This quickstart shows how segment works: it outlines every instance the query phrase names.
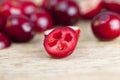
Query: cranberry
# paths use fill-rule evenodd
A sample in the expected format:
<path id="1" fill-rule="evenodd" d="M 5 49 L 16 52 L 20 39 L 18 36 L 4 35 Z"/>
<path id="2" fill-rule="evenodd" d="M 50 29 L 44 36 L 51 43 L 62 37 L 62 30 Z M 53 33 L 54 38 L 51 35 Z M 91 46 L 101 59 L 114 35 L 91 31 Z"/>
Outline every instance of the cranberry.
<path id="1" fill-rule="evenodd" d="M 71 28 L 64 26 L 66 27 L 61 26 L 63 27 L 56 28 L 52 31 L 46 36 L 45 35 L 44 46 L 45 48 L 49 55 L 50 55 L 55 58 L 61 58 L 69 56 L 74 50 L 76 46 L 78 39 L 78 35 L 77 37 L 76 31 L 75 31 Z"/>
<path id="2" fill-rule="evenodd" d="M 11 15 L 18 15 L 23 14 L 23 12 L 20 4 L 18 4 L 20 3 L 14 0 L 12 0 L 4 2 L 1 6 L 1 12 L 2 16 L 6 19 Z"/>
<path id="3" fill-rule="evenodd" d="M 104 5 L 107 10 L 119 13 L 120 15 L 120 0 L 104 0 L 103 3 L 104 1 Z"/>
<path id="4" fill-rule="evenodd" d="M 0 17 L 0 31 L 2 31 L 5 24 L 5 21 L 1 15 Z"/>
<path id="5" fill-rule="evenodd" d="M 29 16 L 34 13 L 36 12 L 37 8 L 36 4 L 34 2 L 27 0 L 29 1 L 21 1 L 20 4 L 22 8 L 25 15 Z"/>
<path id="6" fill-rule="evenodd" d="M 54 20 L 56 24 L 71 25 L 75 24 L 79 19 L 80 17 L 79 12 L 79 8 L 76 2 L 71 0 L 47 0 L 46 2 L 46 6 L 44 1 L 44 8 L 48 10 L 51 14 L 54 19 Z"/>
<path id="7" fill-rule="evenodd" d="M 0 31 L 0 49 L 3 49 L 9 47 L 11 45 L 11 41 L 2 33 Z"/>
<path id="8" fill-rule="evenodd" d="M 87 19 L 91 19 L 101 11 L 102 7 L 102 0 L 91 0 L 93 1 L 89 0 L 75 0 L 80 2 L 78 2 L 79 4 L 80 10 L 80 14 L 82 18 Z"/>
<path id="9" fill-rule="evenodd" d="M 52 18 L 50 14 L 47 14 L 49 13 L 43 10 L 40 10 L 40 12 L 35 13 L 31 15 L 31 19 L 34 24 L 34 29 L 36 32 L 40 32 L 44 31 L 48 29 L 50 29 L 54 27 L 54 24 Z"/>
<path id="10" fill-rule="evenodd" d="M 30 41 L 33 37 L 34 36 L 33 25 L 27 17 L 23 15 L 12 15 L 8 17 L 5 28 L 4 29 L 5 33 L 10 37 L 10 39 L 16 42 L 26 42 Z"/>
<path id="11" fill-rule="evenodd" d="M 117 14 L 112 12 L 104 12 L 99 14 L 93 19 L 92 24 L 92 29 L 95 36 L 100 40 L 112 40 L 116 38 L 120 35 L 120 15 Z"/>

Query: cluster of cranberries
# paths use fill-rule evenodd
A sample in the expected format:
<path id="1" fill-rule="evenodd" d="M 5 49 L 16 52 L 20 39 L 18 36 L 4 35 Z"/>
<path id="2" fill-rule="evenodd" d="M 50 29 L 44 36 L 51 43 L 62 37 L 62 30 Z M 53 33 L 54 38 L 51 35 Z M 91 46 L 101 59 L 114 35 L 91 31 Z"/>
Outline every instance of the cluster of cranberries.
<path id="1" fill-rule="evenodd" d="M 42 0 L 42 4 L 41 5 L 37 5 L 33 2 L 29 0 L 0 0 L 2 1 L 0 5 L 0 49 L 2 49 L 10 46 L 11 45 L 11 41 L 21 43 L 30 41 L 33 37 L 34 37 L 35 33 L 39 33 L 44 32 L 45 37 L 44 42 L 44 46 L 47 52 L 53 57 L 58 58 L 62 58 L 67 56 L 71 54 L 74 50 L 77 44 L 78 39 L 80 34 L 80 30 L 79 27 L 74 26 L 70 26 L 78 22 L 80 18 L 89 19 L 93 19 L 91 25 L 93 32 L 98 39 L 101 40 L 111 40 L 119 36 L 120 34 L 120 1 L 118 0 L 69 0 Z M 58 27 L 52 28 L 55 26 L 60 26 Z M 113 11 L 111 12 L 108 11 Z"/>

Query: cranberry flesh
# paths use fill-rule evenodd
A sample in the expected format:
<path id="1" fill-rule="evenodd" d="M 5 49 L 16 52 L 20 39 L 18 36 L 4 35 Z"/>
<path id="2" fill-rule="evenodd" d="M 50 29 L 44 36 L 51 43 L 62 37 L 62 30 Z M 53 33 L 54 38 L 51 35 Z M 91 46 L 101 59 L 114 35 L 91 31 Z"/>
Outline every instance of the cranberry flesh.
<path id="1" fill-rule="evenodd" d="M 29 16 L 34 13 L 36 12 L 37 8 L 36 4 L 34 2 L 27 0 L 29 1 L 21 1 L 20 4 L 23 10 L 23 13 L 28 16 Z"/>
<path id="2" fill-rule="evenodd" d="M 54 27 L 54 23 L 50 14 L 43 10 L 40 10 L 40 12 L 35 13 L 31 15 L 31 19 L 34 24 L 34 27 L 33 27 L 36 32 L 40 32 L 44 31 L 48 29 L 50 29 Z"/>
<path id="3" fill-rule="evenodd" d="M 23 12 L 20 4 L 18 4 L 20 3 L 14 0 L 9 0 L 11 1 L 7 1 L 3 3 L 2 2 L 1 9 L 1 15 L 6 19 L 11 15 L 18 15 L 23 14 Z"/>
<path id="4" fill-rule="evenodd" d="M 91 0 L 93 1 L 89 0 L 75 0 L 80 2 L 78 2 L 79 4 L 80 10 L 80 14 L 82 18 L 87 19 L 91 19 L 100 12 L 101 12 L 102 6 L 102 0 Z"/>
<path id="5" fill-rule="evenodd" d="M 120 0 L 103 0 L 104 4 L 104 6 L 107 10 L 119 13 L 120 15 Z"/>
<path id="6" fill-rule="evenodd" d="M 6 37 L 8 36 L 6 36 L 2 33 L 0 31 L 0 49 L 3 49 L 9 47 L 11 45 L 11 41 Z"/>
<path id="7" fill-rule="evenodd" d="M 56 28 L 52 31 L 46 36 L 45 37 L 44 42 L 44 46 L 49 55 L 55 58 L 63 58 L 69 56 L 74 50 L 77 44 L 78 37 L 76 31 L 75 31 L 71 28 L 64 26 L 66 27 L 61 26 L 63 27 Z"/>
<path id="8" fill-rule="evenodd" d="M 93 19 L 92 24 L 92 30 L 95 36 L 100 40 L 112 40 L 116 38 L 120 35 L 120 16 L 118 14 L 111 12 L 104 12 L 99 14 Z"/>
<path id="9" fill-rule="evenodd" d="M 26 42 L 30 41 L 33 37 L 34 36 L 33 25 L 30 21 L 29 18 L 25 17 L 27 16 L 21 15 L 11 15 L 13 16 L 9 16 L 9 18 L 7 20 L 6 25 L 4 29 L 5 33 L 9 36 L 12 41 L 17 42 Z"/>
<path id="10" fill-rule="evenodd" d="M 48 10 L 54 19 L 54 20 L 56 24 L 67 25 L 72 25 L 76 23 L 79 19 L 80 17 L 79 12 L 79 8 L 76 2 L 71 0 L 49 0 L 45 1 L 44 3 L 44 8 Z M 46 2 L 46 5 L 45 3 Z"/>

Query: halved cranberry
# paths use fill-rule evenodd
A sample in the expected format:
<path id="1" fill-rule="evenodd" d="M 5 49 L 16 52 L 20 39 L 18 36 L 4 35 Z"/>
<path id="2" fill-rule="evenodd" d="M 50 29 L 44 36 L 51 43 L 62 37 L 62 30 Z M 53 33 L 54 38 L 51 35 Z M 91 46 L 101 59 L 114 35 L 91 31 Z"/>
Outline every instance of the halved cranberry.
<path id="1" fill-rule="evenodd" d="M 7 1 L 3 3 L 2 3 L 1 8 L 0 12 L 1 10 L 1 15 L 6 19 L 11 15 L 18 15 L 23 14 L 23 12 L 20 4 L 18 4 L 20 3 L 14 0 L 9 0 L 11 1 Z"/>
<path id="2" fill-rule="evenodd" d="M 24 0 L 24 1 L 21 0 L 20 4 L 22 8 L 25 15 L 29 16 L 34 13 L 35 13 L 37 9 L 37 5 L 33 2 L 28 0 Z"/>
<path id="3" fill-rule="evenodd" d="M 76 2 L 71 0 L 47 0 L 45 5 L 45 2 L 44 5 L 45 9 L 47 9 L 51 14 L 54 19 L 54 20 L 56 23 L 57 24 L 63 25 L 61 24 L 66 25 L 72 25 L 76 23 L 80 18 L 79 12 L 79 8 Z"/>
<path id="4" fill-rule="evenodd" d="M 16 42 L 26 42 L 30 41 L 33 37 L 34 36 L 33 25 L 27 17 L 23 15 L 11 15 L 13 16 L 9 16 L 9 18 L 7 20 L 6 25 L 4 29 L 5 33 L 10 37 L 10 39 Z"/>
<path id="5" fill-rule="evenodd" d="M 47 12 L 43 10 L 40 10 L 40 11 L 31 15 L 31 19 L 34 24 L 34 27 L 33 27 L 36 32 L 40 32 L 44 31 L 48 29 L 50 29 L 54 27 L 54 23 L 50 14 Z"/>
<path id="6" fill-rule="evenodd" d="M 11 45 L 11 41 L 6 37 L 8 36 L 6 36 L 2 33 L 0 31 L 0 49 L 3 49 L 9 47 Z"/>
<path id="7" fill-rule="evenodd" d="M 52 31 L 46 36 L 45 37 L 44 42 L 44 46 L 49 55 L 50 55 L 55 58 L 61 58 L 71 55 L 74 50 L 76 46 L 78 39 L 78 37 L 76 33 L 72 28 L 66 27 L 58 27 L 60 28 L 56 28 Z"/>
<path id="8" fill-rule="evenodd" d="M 102 6 L 102 0 L 91 0 L 93 1 L 89 0 L 76 0 L 79 4 L 80 9 L 80 13 L 81 17 L 87 19 L 91 19 L 100 12 L 101 12 Z"/>
<path id="9" fill-rule="evenodd" d="M 99 14 L 93 19 L 92 24 L 92 29 L 95 36 L 100 40 L 112 40 L 116 38 L 120 35 L 120 15 L 117 14 L 112 12 L 104 12 Z"/>
<path id="10" fill-rule="evenodd" d="M 103 0 L 104 4 L 104 6 L 107 10 L 119 13 L 120 15 L 120 0 Z"/>

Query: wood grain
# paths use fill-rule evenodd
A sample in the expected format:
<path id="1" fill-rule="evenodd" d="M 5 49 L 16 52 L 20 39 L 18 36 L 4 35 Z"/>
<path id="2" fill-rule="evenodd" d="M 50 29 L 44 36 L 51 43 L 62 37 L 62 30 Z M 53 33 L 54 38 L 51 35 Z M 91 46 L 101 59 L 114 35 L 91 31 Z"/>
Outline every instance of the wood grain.
<path id="1" fill-rule="evenodd" d="M 86 21 L 82 20 L 76 25 L 79 26 L 81 29 L 81 36 L 79 40 L 78 44 L 73 54 L 70 56 L 66 58 L 62 59 L 54 59 L 50 57 L 49 56 L 44 49 L 43 44 L 44 36 L 43 34 L 39 34 L 35 36 L 35 37 L 31 42 L 23 44 L 16 44 L 14 43 L 10 48 L 2 50 L 0 50 L 0 80 L 74 80 L 119 80 L 120 78 L 120 38 L 113 40 L 115 41 L 104 42 L 98 41 L 94 36 L 91 31 L 90 25 L 90 21 Z"/>

